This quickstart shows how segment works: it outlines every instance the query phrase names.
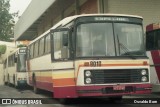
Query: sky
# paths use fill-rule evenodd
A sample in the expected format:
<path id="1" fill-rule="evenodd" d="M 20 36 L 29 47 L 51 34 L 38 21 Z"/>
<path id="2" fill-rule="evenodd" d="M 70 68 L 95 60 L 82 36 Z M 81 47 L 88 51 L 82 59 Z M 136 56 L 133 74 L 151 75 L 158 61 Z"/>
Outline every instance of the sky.
<path id="1" fill-rule="evenodd" d="M 23 15 L 22 14 L 25 10 L 31 1 L 32 0 L 10 0 L 10 13 L 14 13 L 18 11 L 19 11 L 19 16 Z"/>

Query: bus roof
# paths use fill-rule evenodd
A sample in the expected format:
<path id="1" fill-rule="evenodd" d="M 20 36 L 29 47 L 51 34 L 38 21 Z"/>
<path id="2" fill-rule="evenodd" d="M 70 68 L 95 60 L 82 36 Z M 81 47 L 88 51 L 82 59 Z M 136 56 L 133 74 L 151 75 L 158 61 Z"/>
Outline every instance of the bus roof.
<path id="1" fill-rule="evenodd" d="M 158 29 L 160 29 L 160 23 L 153 23 L 146 26 L 146 32 L 152 31 Z"/>
<path id="2" fill-rule="evenodd" d="M 113 16 L 126 17 L 130 17 L 143 19 L 143 17 L 137 15 L 133 15 L 121 14 L 82 14 L 80 15 L 76 15 L 68 17 L 65 18 L 56 24 L 47 31 L 45 32 L 41 35 L 35 39 L 31 42 L 30 43 L 29 45 L 33 43 L 35 41 L 49 33 L 51 29 L 54 29 L 58 27 L 58 26 L 62 26 L 80 17 L 95 16 Z"/>

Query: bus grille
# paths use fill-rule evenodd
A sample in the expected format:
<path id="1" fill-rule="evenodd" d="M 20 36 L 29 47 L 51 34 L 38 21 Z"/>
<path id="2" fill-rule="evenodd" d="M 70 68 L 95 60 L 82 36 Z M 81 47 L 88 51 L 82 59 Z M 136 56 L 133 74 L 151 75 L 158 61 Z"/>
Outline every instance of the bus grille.
<path id="1" fill-rule="evenodd" d="M 138 69 L 121 69 L 117 70 L 93 70 L 92 73 L 93 83 L 96 84 L 112 83 L 132 83 L 141 82 L 141 71 L 140 69 L 136 70 Z"/>

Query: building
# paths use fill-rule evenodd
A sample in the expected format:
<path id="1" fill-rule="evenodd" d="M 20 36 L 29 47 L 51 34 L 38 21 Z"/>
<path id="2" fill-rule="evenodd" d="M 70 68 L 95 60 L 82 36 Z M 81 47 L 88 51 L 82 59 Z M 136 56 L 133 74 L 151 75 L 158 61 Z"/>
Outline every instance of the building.
<path id="1" fill-rule="evenodd" d="M 160 6 L 160 1 L 158 0 L 32 0 L 30 4 L 20 18 L 15 27 L 14 36 L 16 40 L 32 40 L 37 37 L 41 34 L 46 31 L 60 20 L 68 16 L 69 16 L 77 14 L 82 14 L 101 13 L 111 13 L 126 14 L 139 15 L 143 17 L 144 19 L 144 29 L 147 24 L 148 24 L 156 22 L 159 22 L 159 17 L 160 11 L 158 11 Z"/>

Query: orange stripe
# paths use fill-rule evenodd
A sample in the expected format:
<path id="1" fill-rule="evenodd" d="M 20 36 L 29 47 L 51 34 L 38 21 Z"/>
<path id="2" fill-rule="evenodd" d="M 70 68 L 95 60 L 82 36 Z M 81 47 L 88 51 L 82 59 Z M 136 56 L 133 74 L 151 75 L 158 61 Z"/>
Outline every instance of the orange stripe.
<path id="1" fill-rule="evenodd" d="M 52 77 L 40 77 L 42 78 L 39 80 L 44 81 L 52 82 Z"/>
<path id="2" fill-rule="evenodd" d="M 76 79 L 72 78 L 65 78 L 61 79 L 53 79 L 53 87 L 58 86 L 64 86 L 75 85 L 75 81 L 74 80 Z"/>
<path id="3" fill-rule="evenodd" d="M 53 83 L 52 82 L 52 77 L 48 77 L 36 76 L 36 81 L 47 82 Z"/>
<path id="4" fill-rule="evenodd" d="M 103 64 L 100 66 L 147 66 L 149 65 L 139 64 Z"/>

